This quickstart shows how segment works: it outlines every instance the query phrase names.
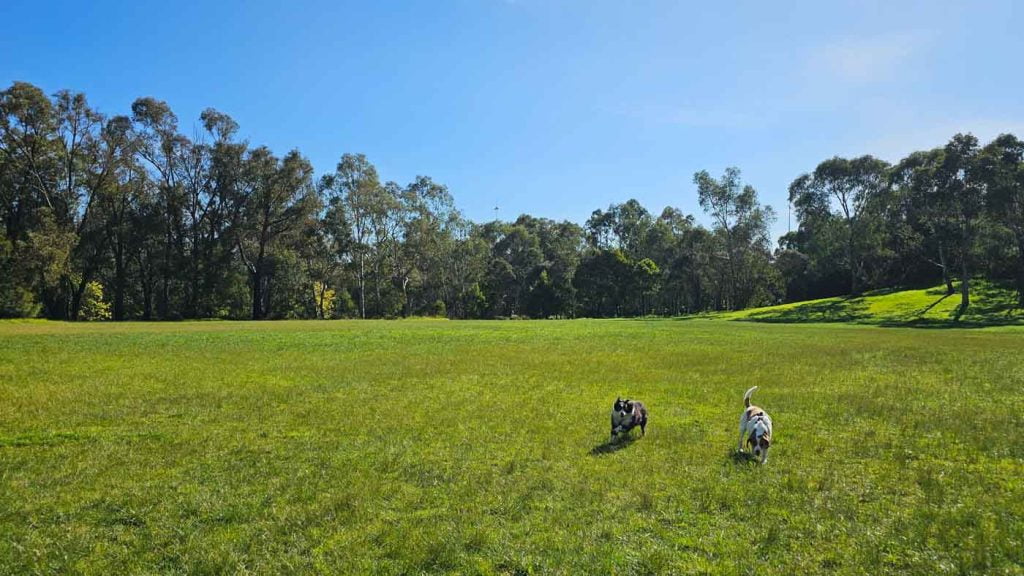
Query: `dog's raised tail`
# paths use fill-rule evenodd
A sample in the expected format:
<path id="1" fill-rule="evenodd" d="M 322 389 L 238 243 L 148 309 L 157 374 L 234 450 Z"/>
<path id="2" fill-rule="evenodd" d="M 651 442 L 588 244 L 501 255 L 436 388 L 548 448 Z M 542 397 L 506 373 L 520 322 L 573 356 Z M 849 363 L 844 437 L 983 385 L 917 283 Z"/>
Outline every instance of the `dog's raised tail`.
<path id="1" fill-rule="evenodd" d="M 745 393 L 743 398 L 745 407 L 748 408 L 750 407 L 751 403 L 750 399 L 752 395 L 758 388 L 758 386 L 754 386 L 749 389 Z"/>

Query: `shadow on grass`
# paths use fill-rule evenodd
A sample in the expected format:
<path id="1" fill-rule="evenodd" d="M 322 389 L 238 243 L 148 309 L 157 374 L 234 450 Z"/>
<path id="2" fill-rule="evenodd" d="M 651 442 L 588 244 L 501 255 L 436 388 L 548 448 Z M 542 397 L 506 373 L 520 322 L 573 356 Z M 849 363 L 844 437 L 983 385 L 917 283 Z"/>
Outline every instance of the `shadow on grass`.
<path id="1" fill-rule="evenodd" d="M 611 440 L 598 445 L 591 449 L 590 454 L 596 456 L 610 454 L 626 448 L 633 444 L 636 440 L 635 436 L 631 434 L 627 434 L 626 436 Z"/>
<path id="2" fill-rule="evenodd" d="M 744 465 L 758 462 L 755 458 L 751 453 L 732 450 L 730 453 L 729 459 L 735 464 L 739 465 L 740 464 Z"/>
<path id="3" fill-rule="evenodd" d="M 867 313 L 867 303 L 864 297 L 854 297 L 837 300 L 804 304 L 780 311 L 768 311 L 761 313 L 752 313 L 741 320 L 770 323 L 806 323 L 837 322 L 854 322 L 867 319 L 871 316 Z"/>
<path id="4" fill-rule="evenodd" d="M 908 328 L 931 329 L 975 329 L 1008 326 L 1019 326 L 1024 324 L 1021 320 L 1012 318 L 1004 319 L 963 319 L 957 320 L 953 318 L 947 319 L 922 319 L 909 320 L 890 320 L 871 323 L 874 325 L 887 328 Z"/>
<path id="5" fill-rule="evenodd" d="M 919 317 L 923 316 L 947 298 L 953 294 L 943 292 L 943 294 L 940 298 L 917 313 L 918 318 Z"/>
<path id="6" fill-rule="evenodd" d="M 993 282 L 980 281 L 972 284 L 972 304 L 964 311 L 959 306 L 948 312 L 934 310 L 950 297 L 959 298 L 959 292 L 947 293 L 944 286 L 928 289 L 924 294 L 938 297 L 929 303 L 919 303 L 915 306 L 904 305 L 897 301 L 875 301 L 870 298 L 887 295 L 895 290 L 879 290 L 867 292 L 861 296 L 835 299 L 827 301 L 796 304 L 789 308 L 754 312 L 736 320 L 766 323 L 848 323 L 867 324 L 885 327 L 925 328 L 933 329 L 946 328 L 980 328 L 1019 325 L 1024 324 L 1024 308 L 1020 304 L 1016 291 L 1010 287 Z"/>
<path id="7" fill-rule="evenodd" d="M 954 328 L 980 328 L 1017 325 L 1024 323 L 1024 311 L 1021 307 L 1015 291 L 1008 287 L 989 282 L 978 282 L 973 285 L 971 292 L 972 304 L 965 310 L 958 306 L 944 318 L 923 318 L 925 314 L 948 297 L 960 297 L 958 290 L 946 295 L 945 289 L 932 291 L 927 293 L 941 293 L 943 297 L 911 317 L 895 317 L 876 323 L 884 327 L 906 327 L 935 329 Z"/>

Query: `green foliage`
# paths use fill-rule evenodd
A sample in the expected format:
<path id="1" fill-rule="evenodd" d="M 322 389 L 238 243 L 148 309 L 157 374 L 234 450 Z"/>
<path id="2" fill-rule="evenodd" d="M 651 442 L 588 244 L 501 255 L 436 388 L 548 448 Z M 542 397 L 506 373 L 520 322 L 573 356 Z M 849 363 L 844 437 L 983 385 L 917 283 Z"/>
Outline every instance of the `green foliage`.
<path id="1" fill-rule="evenodd" d="M 337 294 L 335 298 L 335 318 L 353 318 L 358 316 L 358 306 L 347 289 L 342 288 Z"/>
<path id="2" fill-rule="evenodd" d="M 38 315 L 41 310 L 41 306 L 36 299 L 31 288 L 31 282 L 18 273 L 25 269 L 16 262 L 12 244 L 0 234 L 0 269 L 8 272 L 0 275 L 0 318 L 34 317 Z"/>
<path id="3" fill-rule="evenodd" d="M 1024 454 L 1017 435 L 1006 433 L 1024 401 L 1024 369 L 1020 361 L 1021 327 L 978 330 L 910 330 L 841 325 L 776 325 L 698 320 L 576 320 L 505 322 L 362 322 L 0 323 L 0 571 L 16 574 L 236 573 L 343 574 L 640 574 L 1015 574 L 1024 562 Z M 759 383 L 754 400 L 772 414 L 776 428 L 770 461 L 762 468 L 734 455 L 742 392 Z M 607 445 L 609 409 L 618 394 L 644 400 L 652 413 L 646 437 Z"/>
<path id="4" fill-rule="evenodd" d="M 442 318 L 447 316 L 447 311 L 446 306 L 443 300 L 436 300 L 431 310 L 431 316 Z"/>
<path id="5" fill-rule="evenodd" d="M 328 287 L 322 281 L 315 281 L 313 285 L 314 300 L 318 317 L 324 319 L 334 317 L 337 302 L 335 290 Z"/>
<path id="6" fill-rule="evenodd" d="M 32 291 L 11 281 L 10 277 L 0 279 L 0 318 L 30 318 L 35 317 L 41 312 L 41 305 L 36 301 Z"/>
<path id="7" fill-rule="evenodd" d="M 670 205 L 655 213 L 634 198 L 594 211 L 584 225 L 524 214 L 509 222 L 473 223 L 461 215 L 448 188 L 423 175 L 404 185 L 385 180 L 365 154 L 342 154 L 334 171 L 319 175 L 297 149 L 280 156 L 268 148 L 250 146 L 231 116 L 210 108 L 200 113 L 201 134 L 189 134 L 167 103 L 151 97 L 138 98 L 124 115 L 107 117 L 91 107 L 83 94 L 64 90 L 48 95 L 33 85 L 15 81 L 0 97 L 0 315 L 78 319 L 85 277 L 102 283 L 113 320 L 236 318 L 271 319 L 340 317 L 389 318 L 434 314 L 439 300 L 450 318 L 525 318 L 665 315 L 737 309 L 886 288 L 961 283 L 961 309 L 969 307 L 971 277 L 1015 284 L 1020 303 L 1024 300 L 1024 147 L 1014 135 L 1001 135 L 983 147 L 972 134 L 956 134 L 943 148 L 914 152 L 892 167 L 870 156 L 827 159 L 789 187 L 798 227 L 782 238 L 775 253 L 769 231 L 775 215 L 734 167 L 715 179 L 705 170 L 694 174 L 692 190 L 708 221 L 704 224 Z M 339 300 L 332 311 L 323 293 L 310 295 L 316 286 L 331 288 Z"/>
<path id="8" fill-rule="evenodd" d="M 465 293 L 463 293 L 459 303 L 462 310 L 464 310 L 465 316 L 469 318 L 480 318 L 484 315 L 487 305 L 487 300 L 486 296 L 478 283 L 474 283 L 468 287 Z"/>
<path id="9" fill-rule="evenodd" d="M 80 313 L 80 319 L 87 321 L 109 320 L 112 316 L 110 303 L 105 301 L 103 287 L 98 281 L 91 281 L 86 284 L 82 295 Z"/>

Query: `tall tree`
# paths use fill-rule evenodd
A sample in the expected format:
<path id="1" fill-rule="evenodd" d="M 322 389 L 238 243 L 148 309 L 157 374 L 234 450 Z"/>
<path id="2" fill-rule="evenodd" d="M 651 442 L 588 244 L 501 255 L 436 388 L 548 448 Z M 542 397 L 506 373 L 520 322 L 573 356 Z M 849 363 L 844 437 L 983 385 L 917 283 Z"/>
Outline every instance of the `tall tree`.
<path id="1" fill-rule="evenodd" d="M 157 257 L 159 261 L 160 280 L 156 308 L 161 319 L 179 315 L 175 295 L 182 280 L 175 274 L 180 267 L 183 256 L 180 249 L 185 226 L 183 213 L 184 195 L 180 179 L 182 158 L 188 154 L 189 141 L 177 132 L 177 117 L 165 102 L 149 97 L 137 99 L 132 105 L 132 117 L 137 127 L 138 153 L 154 172 L 153 179 L 157 184 L 157 197 L 161 210 L 160 218 L 163 237 L 162 249 Z"/>
<path id="2" fill-rule="evenodd" d="M 952 266 L 954 262 L 952 252 L 957 244 L 957 225 L 950 199 L 941 187 L 939 171 L 944 162 L 944 149 L 939 148 L 927 151 L 915 151 L 890 169 L 890 180 L 900 196 L 906 221 L 911 229 L 917 232 L 927 255 L 924 259 L 939 268 L 948 296 L 954 293 Z"/>
<path id="3" fill-rule="evenodd" d="M 726 169 L 722 177 L 716 180 L 706 170 L 695 173 L 694 182 L 697 186 L 699 204 L 712 217 L 714 234 L 718 237 L 721 249 L 716 256 L 724 265 L 725 296 L 721 304 L 725 309 L 737 309 L 750 305 L 757 292 L 756 278 L 770 258 L 768 232 L 770 225 L 774 220 L 774 213 L 771 207 L 759 205 L 756 191 L 751 185 L 742 185 L 740 169 L 733 167 Z"/>
<path id="4" fill-rule="evenodd" d="M 344 154 L 338 164 L 334 173 L 325 177 L 322 182 L 322 188 L 326 191 L 329 203 L 335 198 L 344 203 L 347 220 L 353 233 L 351 249 L 355 259 L 360 318 L 366 318 L 366 292 L 367 262 L 372 246 L 369 244 L 373 230 L 374 212 L 380 204 L 376 201 L 381 187 L 375 167 L 361 154 Z"/>
<path id="5" fill-rule="evenodd" d="M 869 247 L 870 204 L 881 195 L 887 183 L 886 177 L 887 163 L 869 156 L 851 159 L 834 157 L 819 164 L 812 174 L 799 177 L 790 187 L 790 201 L 797 210 L 800 221 L 829 216 L 835 212 L 844 224 L 845 256 L 848 269 L 850 294 L 855 295 L 860 293 L 865 264 L 863 256 Z"/>
<path id="6" fill-rule="evenodd" d="M 985 180 L 987 187 L 987 208 L 991 217 L 1005 225 L 1012 233 L 1016 242 L 1017 268 L 1015 278 L 1019 304 L 1024 307 L 1024 142 L 1011 134 L 1002 134 L 983 149 L 980 160 L 980 176 Z"/>
<path id="7" fill-rule="evenodd" d="M 249 272 L 252 298 L 252 319 L 265 319 L 269 313 L 269 283 L 268 256 L 275 242 L 287 233 L 297 230 L 299 225 L 317 208 L 317 198 L 312 185 L 312 165 L 296 151 L 289 152 L 283 159 L 278 159 L 265 147 L 255 148 L 248 156 L 245 171 L 246 189 L 243 229 L 239 235 L 237 245 L 239 253 Z"/>
<path id="8" fill-rule="evenodd" d="M 976 238 L 978 219 L 981 214 L 984 202 L 984 186 L 979 164 L 979 145 L 977 140 L 972 134 L 956 134 L 944 148 L 943 161 L 936 171 L 942 196 L 946 205 L 951 207 L 958 230 L 958 245 L 961 267 L 961 313 L 967 310 L 970 304 L 971 253 Z"/>

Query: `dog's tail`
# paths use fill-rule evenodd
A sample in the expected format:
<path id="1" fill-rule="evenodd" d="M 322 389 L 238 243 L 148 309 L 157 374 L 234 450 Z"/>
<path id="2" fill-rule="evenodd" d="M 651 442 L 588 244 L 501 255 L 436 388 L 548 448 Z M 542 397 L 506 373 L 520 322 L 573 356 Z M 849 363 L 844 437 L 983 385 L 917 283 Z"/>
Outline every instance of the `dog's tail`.
<path id="1" fill-rule="evenodd" d="M 754 386 L 749 389 L 745 393 L 743 398 L 745 407 L 749 408 L 751 404 L 750 399 L 752 395 L 758 388 L 758 386 Z"/>

